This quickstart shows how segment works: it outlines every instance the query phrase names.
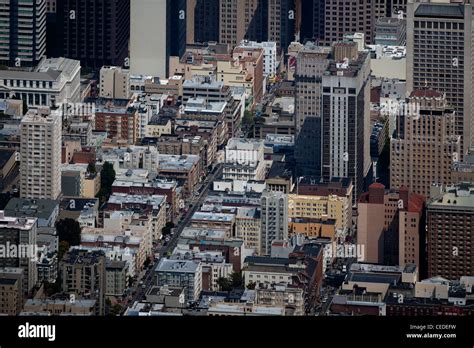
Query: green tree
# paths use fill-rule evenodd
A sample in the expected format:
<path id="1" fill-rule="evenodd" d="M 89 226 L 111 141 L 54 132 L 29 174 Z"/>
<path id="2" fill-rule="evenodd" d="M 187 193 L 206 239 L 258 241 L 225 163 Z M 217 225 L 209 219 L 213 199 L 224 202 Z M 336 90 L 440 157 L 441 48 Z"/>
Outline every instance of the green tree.
<path id="1" fill-rule="evenodd" d="M 233 289 L 234 288 L 242 288 L 243 286 L 243 280 L 242 273 L 240 272 L 232 272 L 229 277 L 229 281 Z"/>
<path id="2" fill-rule="evenodd" d="M 111 194 L 113 182 L 115 181 L 116 174 L 112 164 L 108 163 L 110 162 L 105 162 L 102 168 L 101 173 L 101 188 L 98 194 L 98 196 L 100 199 L 101 204 L 105 203 L 109 198 Z"/>
<path id="3" fill-rule="evenodd" d="M 247 285 L 247 289 L 252 290 L 254 290 L 256 288 L 256 284 L 255 282 L 251 282 Z"/>
<path id="4" fill-rule="evenodd" d="M 116 316 L 120 314 L 121 314 L 122 310 L 122 306 L 120 304 L 116 304 L 112 306 L 110 310 L 110 315 L 115 316 Z"/>
<path id="5" fill-rule="evenodd" d="M 67 218 L 69 219 L 64 219 L 57 222 L 56 226 L 57 234 L 58 232 L 59 242 L 64 241 L 68 242 L 69 246 L 75 246 L 80 245 L 81 239 L 81 228 L 77 220 Z"/>
<path id="6" fill-rule="evenodd" d="M 88 165 L 87 170 L 88 173 L 92 174 L 96 174 L 97 170 L 96 172 L 96 167 L 94 162 L 90 162 Z"/>
<path id="7" fill-rule="evenodd" d="M 219 279 L 218 277 L 217 284 L 218 286 L 220 291 L 231 291 L 232 289 L 231 283 L 229 279 L 230 278 L 221 277 Z"/>
<path id="8" fill-rule="evenodd" d="M 68 242 L 66 241 L 62 241 L 59 243 L 58 252 L 58 261 L 59 263 L 62 259 L 65 253 L 69 250 L 70 246 Z"/>

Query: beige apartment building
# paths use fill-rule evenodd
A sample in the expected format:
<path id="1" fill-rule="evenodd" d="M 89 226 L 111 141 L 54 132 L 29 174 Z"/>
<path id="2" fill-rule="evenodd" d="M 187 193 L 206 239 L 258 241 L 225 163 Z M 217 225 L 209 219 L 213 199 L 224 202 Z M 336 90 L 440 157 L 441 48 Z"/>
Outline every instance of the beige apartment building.
<path id="1" fill-rule="evenodd" d="M 103 98 L 120 99 L 128 99 L 130 95 L 130 74 L 128 70 L 122 69 L 121 67 L 105 66 L 100 69 L 100 91 L 99 96 Z"/>
<path id="2" fill-rule="evenodd" d="M 21 129 L 20 152 L 21 156 L 20 167 L 20 193 L 23 198 L 47 198 L 56 199 L 61 193 L 61 164 L 62 146 L 61 142 L 62 128 L 62 118 L 59 112 L 51 112 L 49 108 L 34 110 L 30 110 L 23 118 L 20 125 Z"/>
<path id="3" fill-rule="evenodd" d="M 288 216 L 290 219 L 295 218 L 302 218 L 318 220 L 319 219 L 334 219 L 336 222 L 336 229 L 347 231 L 351 225 L 352 213 L 352 205 L 350 199 L 347 197 L 342 197 L 334 195 L 321 196 L 313 195 L 308 195 L 288 194 L 289 206 L 289 212 Z"/>
<path id="4" fill-rule="evenodd" d="M 235 222 L 235 232 L 236 238 L 242 239 L 246 248 L 256 250 L 257 254 L 260 252 L 261 244 L 261 232 L 260 209 L 253 207 L 238 207 Z"/>
<path id="5" fill-rule="evenodd" d="M 252 104 L 258 103 L 263 96 L 264 90 L 264 49 L 247 47 L 249 48 L 238 47 L 234 51 L 231 57 L 223 57 L 218 59 L 217 64 L 217 81 L 222 82 L 226 86 L 243 88 L 248 98 L 252 98 Z"/>
<path id="6" fill-rule="evenodd" d="M 397 118 L 397 127 L 396 134 L 391 140 L 391 166 L 390 175 L 391 187 L 398 188 L 405 185 L 412 192 L 428 197 L 432 184 L 448 185 L 453 182 L 452 172 L 453 164 L 460 160 L 461 142 L 460 136 L 456 135 L 455 122 L 455 111 L 447 105 L 447 100 L 441 93 L 426 89 L 414 91 L 406 101 L 407 106 Z M 407 109 L 411 112 L 406 114 Z"/>

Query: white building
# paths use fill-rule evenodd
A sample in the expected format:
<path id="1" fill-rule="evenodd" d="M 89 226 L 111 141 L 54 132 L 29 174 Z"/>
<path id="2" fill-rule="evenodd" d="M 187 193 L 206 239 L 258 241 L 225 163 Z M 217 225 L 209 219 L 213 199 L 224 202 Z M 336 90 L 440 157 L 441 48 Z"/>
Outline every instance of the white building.
<path id="1" fill-rule="evenodd" d="M 155 270 L 157 283 L 158 286 L 169 285 L 167 286 L 185 287 L 186 301 L 197 301 L 202 290 L 202 266 L 201 262 L 179 260 L 161 259 Z"/>
<path id="2" fill-rule="evenodd" d="M 56 111 L 51 112 L 48 107 L 36 110 L 30 110 L 21 121 L 20 159 L 20 193 L 22 198 L 46 198 L 57 199 L 61 192 L 61 164 L 62 144 L 61 140 L 62 130 L 62 119 L 60 113 Z"/>
<path id="3" fill-rule="evenodd" d="M 267 76 L 275 76 L 277 71 L 277 46 L 276 42 L 258 42 L 252 41 L 242 40 L 239 46 L 241 48 L 260 48 L 264 50 L 264 74 Z"/>
<path id="4" fill-rule="evenodd" d="M 27 102 L 28 107 L 52 106 L 53 102 L 58 104 L 67 103 L 75 103 L 80 101 L 80 61 L 63 58 L 43 59 L 33 72 L 23 71 L 0 70 L 0 99 L 7 98 L 13 96 L 19 97 Z"/>
<path id="5" fill-rule="evenodd" d="M 246 180 L 264 180 L 266 172 L 264 158 L 264 142 L 261 140 L 255 140 L 232 138 L 229 141 L 225 149 L 225 162 L 223 172 L 223 179 Z"/>
<path id="6" fill-rule="evenodd" d="M 274 240 L 284 240 L 288 239 L 288 195 L 281 192 L 264 192 L 261 199 L 261 255 L 271 255 L 271 245 Z"/>

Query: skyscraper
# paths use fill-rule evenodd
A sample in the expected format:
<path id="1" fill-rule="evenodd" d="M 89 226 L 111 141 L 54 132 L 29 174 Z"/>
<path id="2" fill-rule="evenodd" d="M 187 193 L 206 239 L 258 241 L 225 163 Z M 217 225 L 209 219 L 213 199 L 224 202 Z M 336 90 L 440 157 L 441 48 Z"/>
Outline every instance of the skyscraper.
<path id="1" fill-rule="evenodd" d="M 317 46 L 309 41 L 300 53 L 298 53 L 296 61 L 295 84 L 296 91 L 295 110 L 295 122 L 296 144 L 295 158 L 299 175 L 312 175 L 321 176 L 321 99 L 322 91 L 321 87 L 322 77 L 328 66 L 331 52 L 331 48 Z"/>
<path id="2" fill-rule="evenodd" d="M 437 197 L 434 193 L 433 198 L 429 203 L 427 207 L 427 229 L 428 273 L 428 277 L 440 276 L 451 280 L 458 279 L 462 276 L 470 275 L 474 274 L 474 258 L 472 247 L 474 240 L 474 186 L 470 183 L 463 183 L 456 186 L 447 188 L 441 191 Z"/>
<path id="3" fill-rule="evenodd" d="M 169 68 L 169 60 L 170 56 L 177 56 L 181 57 L 184 53 L 186 48 L 187 8 L 187 0 L 133 0 L 131 4 L 130 27 L 130 64 L 131 74 L 136 75 L 141 74 L 164 78 L 168 78 Z"/>
<path id="4" fill-rule="evenodd" d="M 427 86 L 446 95 L 447 103 L 453 107 L 456 113 L 456 134 L 461 135 L 462 155 L 466 153 L 474 143 L 474 122 L 473 111 L 474 96 L 473 85 L 474 81 L 473 44 L 473 8 L 470 1 L 447 0 L 429 1 L 409 0 L 408 4 L 407 31 L 407 90 L 410 92 Z"/>
<path id="5" fill-rule="evenodd" d="M 220 0 L 220 6 L 219 41 L 224 44 L 228 44 L 234 47 L 240 43 L 244 39 L 260 42 L 265 41 L 269 41 L 276 42 L 278 47 L 285 51 L 294 38 L 296 31 L 296 13 L 295 0 Z"/>
<path id="6" fill-rule="evenodd" d="M 341 54 L 348 59 L 344 62 L 332 60 L 322 79 L 322 176 L 327 180 L 333 177 L 347 177 L 351 179 L 354 185 L 353 195 L 353 202 L 357 202 L 357 198 L 364 191 L 365 179 L 371 166 L 370 149 L 370 57 L 366 51 L 357 52 L 356 43 L 344 43 L 335 46 L 335 56 L 337 60 Z"/>
<path id="7" fill-rule="evenodd" d="M 390 184 L 392 188 L 399 188 L 406 185 L 410 191 L 428 197 L 433 184 L 447 185 L 453 183 L 451 168 L 459 157 L 460 149 L 460 136 L 455 135 L 455 115 L 453 110 L 448 106 L 445 98 L 441 93 L 427 89 L 414 91 L 407 100 L 404 108 L 398 113 L 396 133 L 391 140 L 390 169 Z"/>
<path id="8" fill-rule="evenodd" d="M 57 21 L 56 42 L 60 46 L 56 52 L 59 56 L 80 60 L 83 67 L 99 68 L 105 65 L 122 66 L 126 61 L 130 36 L 130 0 L 62 0 L 57 2 Z"/>
<path id="9" fill-rule="evenodd" d="M 47 108 L 30 111 L 23 118 L 21 122 L 20 137 L 20 152 L 21 156 L 20 167 L 20 193 L 22 198 L 44 198 L 57 199 L 61 193 L 61 153 L 62 145 L 61 141 L 62 127 L 62 120 L 59 111 L 51 111 Z"/>
<path id="10" fill-rule="evenodd" d="M 28 1 L 22 0 L 0 0 L 0 31 L 0 64 L 16 67 L 32 67 L 36 65 L 46 53 L 46 0 L 32 0 Z"/>
<path id="11" fill-rule="evenodd" d="M 219 21 L 220 23 L 219 9 L 220 7 L 219 0 L 196 0 L 196 5 L 194 11 L 194 42 L 200 42 L 219 41 Z"/>
<path id="12" fill-rule="evenodd" d="M 317 41 L 324 38 L 324 29 L 325 5 L 323 0 L 300 0 L 296 5 L 301 7 L 301 13 L 300 32 L 299 36 L 300 38 L 300 42 L 304 42 L 307 40 L 313 40 Z"/>
<path id="13" fill-rule="evenodd" d="M 271 245 L 274 240 L 284 240 L 288 238 L 288 196 L 282 192 L 269 192 L 265 191 L 262 196 L 261 201 L 261 255 L 271 255 Z"/>
<path id="14" fill-rule="evenodd" d="M 324 3 L 325 8 L 324 15 L 324 42 L 327 44 L 341 40 L 345 34 L 361 33 L 365 33 L 365 40 L 367 44 L 372 43 L 375 35 L 375 24 L 378 18 L 387 16 L 387 0 L 325 0 Z M 314 14 L 317 14 L 321 9 L 315 0 Z M 314 30 L 316 35 L 318 30 Z"/>

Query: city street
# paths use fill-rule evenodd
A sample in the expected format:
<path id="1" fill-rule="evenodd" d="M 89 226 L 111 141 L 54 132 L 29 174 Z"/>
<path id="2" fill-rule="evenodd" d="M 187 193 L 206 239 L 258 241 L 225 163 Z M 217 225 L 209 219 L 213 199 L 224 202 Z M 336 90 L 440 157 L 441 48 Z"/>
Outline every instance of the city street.
<path id="1" fill-rule="evenodd" d="M 213 172 L 209 174 L 201 184 L 201 188 L 199 196 L 192 196 L 187 204 L 192 204 L 192 206 L 184 216 L 184 217 L 173 230 L 172 228 L 173 233 L 168 243 L 164 246 L 158 245 L 154 251 L 153 249 L 153 255 L 158 252 L 160 255 L 160 259 L 164 257 L 173 250 L 176 246 L 180 236 L 185 227 L 188 225 L 192 217 L 198 210 L 204 202 L 214 180 L 222 175 L 223 166 L 219 163 Z M 151 264 L 144 275 L 137 280 L 132 289 L 133 293 L 132 298 L 126 303 L 130 305 L 137 301 L 142 301 L 145 297 L 146 292 L 153 286 L 154 275 L 154 271 L 160 260 L 153 260 Z"/>

